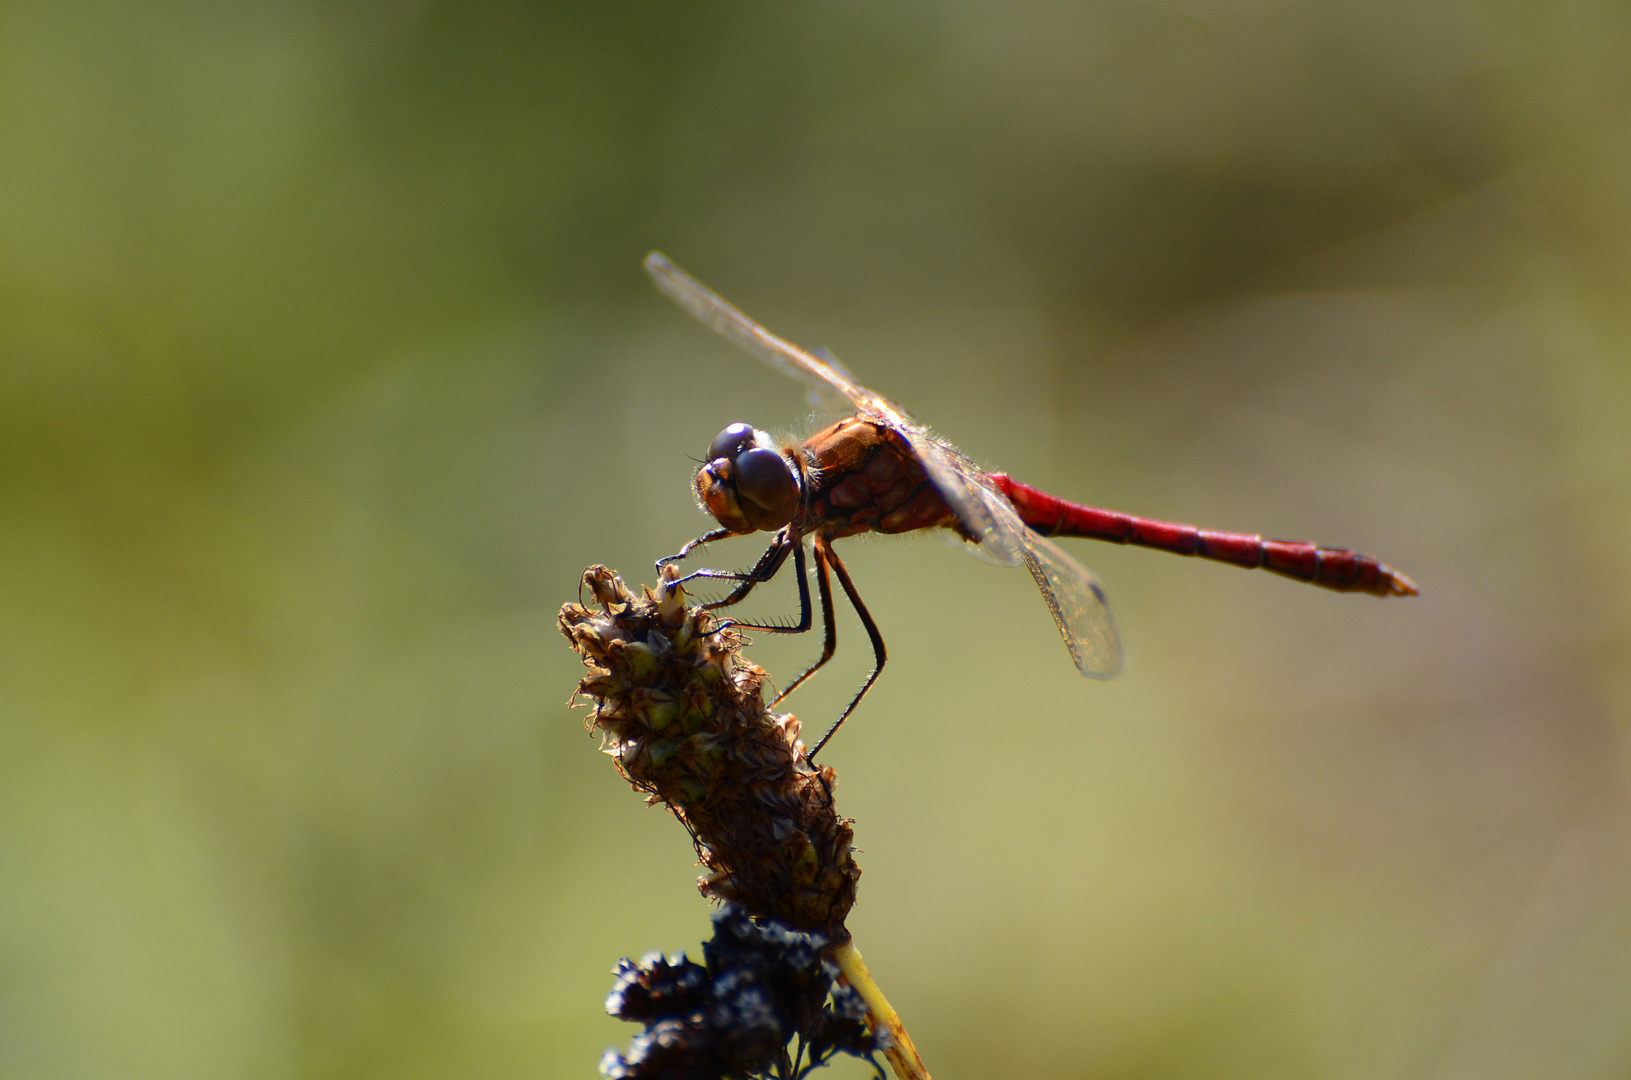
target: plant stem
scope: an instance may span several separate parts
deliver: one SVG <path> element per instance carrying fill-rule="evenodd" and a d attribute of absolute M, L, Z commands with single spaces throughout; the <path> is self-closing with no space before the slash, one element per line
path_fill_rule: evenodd
<path fill-rule="evenodd" d="M 871 977 L 851 938 L 833 947 L 833 953 L 845 979 L 862 997 L 868 1009 L 868 1021 L 873 1030 L 886 1029 L 890 1037 L 890 1045 L 884 1052 L 898 1080 L 931 1080 L 928 1071 L 899 1018 Z"/>

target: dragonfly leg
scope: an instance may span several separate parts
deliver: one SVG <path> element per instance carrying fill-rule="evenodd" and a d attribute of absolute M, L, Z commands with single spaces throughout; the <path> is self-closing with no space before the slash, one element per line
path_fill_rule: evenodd
<path fill-rule="evenodd" d="M 777 633 L 805 633 L 812 627 L 812 612 L 802 538 L 787 528 L 777 535 L 753 569 L 745 573 L 702 569 L 676 579 L 674 584 L 683 585 L 697 579 L 733 581 L 739 583 L 725 598 L 700 605 L 703 609 L 711 611 L 736 604 L 746 597 L 756 585 L 771 580 L 781 569 L 789 554 L 794 555 L 800 600 L 800 618 L 796 624 L 751 622 L 737 619 L 721 619 L 720 625 Z"/>
<path fill-rule="evenodd" d="M 789 541 L 775 560 L 774 568 L 769 571 L 765 580 L 772 576 L 784 561 L 789 550 L 794 556 L 800 599 L 801 614 L 798 624 L 758 623 L 729 618 L 720 620 L 720 625 L 773 633 L 797 634 L 806 632 L 812 627 L 812 611 L 802 539 L 796 538 Z M 705 609 L 711 610 L 738 601 L 757 583 L 749 576 L 731 595 L 720 601 L 703 605 Z"/>
<path fill-rule="evenodd" d="M 740 572 L 700 569 L 676 579 L 673 584 L 683 586 L 694 580 L 724 580 L 738 583 L 729 595 L 722 600 L 710 602 L 702 605 L 706 610 L 733 605 L 748 595 L 756 585 L 768 581 L 773 578 L 794 548 L 802 545 L 793 539 L 789 529 L 778 533 L 752 569 L 746 573 Z"/>
<path fill-rule="evenodd" d="M 844 565 L 825 537 L 819 535 L 815 541 L 819 558 L 824 557 L 838 577 L 841 586 L 860 619 L 872 646 L 875 659 L 874 666 L 853 699 L 812 750 L 806 754 L 806 760 L 813 764 L 814 757 L 829 741 L 857 706 L 876 680 L 887 659 L 885 644 L 877 627 L 856 589 Z"/>
<path fill-rule="evenodd" d="M 824 547 L 819 542 L 813 547 L 817 571 L 817 581 L 823 616 L 823 648 L 820 658 L 780 692 L 770 704 L 774 706 L 787 697 L 820 668 L 833 656 L 836 646 L 835 610 L 832 599 L 828 566 Z"/>
<path fill-rule="evenodd" d="M 656 560 L 656 568 L 660 573 L 666 566 L 684 560 L 694 549 L 707 544 L 734 535 L 729 529 L 719 528 L 710 531 L 697 538 L 686 543 L 678 553 Z"/>
<path fill-rule="evenodd" d="M 737 602 L 749 593 L 754 585 L 769 580 L 779 568 L 788 553 L 785 549 L 784 537 L 779 533 L 751 570 L 746 573 L 708 569 L 700 569 L 674 579 L 673 584 L 683 586 L 696 579 L 733 581 L 739 584 L 726 599 L 710 604 L 704 607 L 727 606 Z"/>

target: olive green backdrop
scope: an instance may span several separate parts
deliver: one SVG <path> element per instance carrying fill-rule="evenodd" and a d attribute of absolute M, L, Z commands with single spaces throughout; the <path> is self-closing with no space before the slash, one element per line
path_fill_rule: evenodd
<path fill-rule="evenodd" d="M 22 1078 L 584 1077 L 633 1031 L 601 1012 L 617 956 L 696 947 L 709 916 L 681 827 L 628 792 L 565 701 L 579 671 L 553 621 L 591 561 L 649 581 L 651 561 L 701 531 L 688 458 L 738 418 L 793 436 L 811 430 L 801 390 L 712 338 L 650 289 L 638 260 L 656 246 L 796 342 L 824 346 L 983 462 L 1067 496 L 1144 514 L 1359 547 L 1418 577 L 1417 601 L 1342 596 L 1220 566 L 1077 541 L 1114 599 L 1131 660 L 1110 685 L 1076 677 L 1025 574 L 982 565 L 929 538 L 849 543 L 848 562 L 892 649 L 882 682 L 828 753 L 863 850 L 857 941 L 941 1078 L 1617 1078 L 1631 1069 L 1631 552 L 1631 15 L 1612 2 L 1192 2 L 804 4 L 107 3 L 0 3 L 0 1075 Z M 813 728 L 835 714 L 868 661 L 852 618 L 835 663 L 791 703 Z M 764 641 L 752 654 L 785 681 L 819 643 Z M 753 609 L 785 614 L 794 594 L 782 580 Z M 758 553 L 746 540 L 713 556 L 736 566 Z"/>

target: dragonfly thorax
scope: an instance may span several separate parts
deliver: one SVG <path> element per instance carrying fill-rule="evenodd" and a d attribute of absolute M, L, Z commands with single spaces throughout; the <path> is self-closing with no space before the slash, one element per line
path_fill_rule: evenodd
<path fill-rule="evenodd" d="M 708 462 L 696 473 L 696 490 L 705 509 L 723 526 L 737 533 L 779 529 L 791 522 L 800 505 L 801 487 L 798 469 L 785 450 L 778 449 L 768 434 L 741 422 L 727 426 L 710 444 Z"/>

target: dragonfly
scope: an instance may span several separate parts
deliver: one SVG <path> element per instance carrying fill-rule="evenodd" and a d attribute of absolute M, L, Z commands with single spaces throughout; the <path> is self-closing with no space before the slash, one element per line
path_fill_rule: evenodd
<path fill-rule="evenodd" d="M 643 264 L 658 288 L 706 326 L 772 367 L 816 390 L 842 399 L 853 412 L 796 445 L 780 444 L 766 432 L 742 421 L 730 424 L 714 438 L 693 482 L 702 506 L 719 524 L 657 563 L 660 572 L 705 545 L 730 537 L 770 532 L 770 545 L 752 568 L 739 573 L 702 568 L 675 579 L 680 585 L 700 578 L 731 582 L 729 594 L 703 606 L 711 610 L 733 606 L 778 574 L 791 556 L 795 564 L 801 615 L 796 623 L 761 623 L 730 619 L 729 625 L 775 633 L 807 633 L 814 625 L 804 544 L 809 539 L 824 624 L 820 658 L 776 695 L 775 706 L 829 662 L 836 649 L 835 612 L 829 575 L 835 576 L 869 639 L 875 661 L 861 688 L 805 758 L 812 763 L 876 682 L 888 657 L 883 637 L 833 546 L 834 541 L 865 533 L 897 534 L 929 529 L 947 529 L 988 562 L 1029 571 L 1080 674 L 1097 679 L 1112 679 L 1124 665 L 1122 643 L 1100 581 L 1050 538 L 1066 535 L 1134 545 L 1271 572 L 1336 591 L 1388 597 L 1419 594 L 1412 579 L 1374 558 L 1349 550 L 1155 520 L 1071 502 L 980 467 L 884 396 L 860 385 L 824 350 L 807 351 L 773 334 L 654 250 Z"/>

